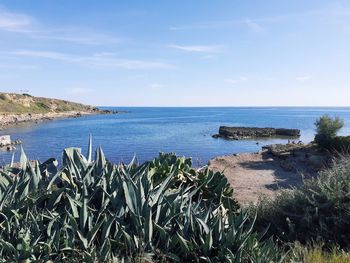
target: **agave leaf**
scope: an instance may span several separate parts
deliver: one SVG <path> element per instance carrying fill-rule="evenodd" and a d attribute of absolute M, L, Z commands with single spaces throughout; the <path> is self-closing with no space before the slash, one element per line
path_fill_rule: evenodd
<path fill-rule="evenodd" d="M 80 231 L 77 231 L 78 236 L 84 247 L 86 250 L 88 247 L 88 242 L 87 237 L 86 239 Z"/>
<path fill-rule="evenodd" d="M 113 218 L 110 218 L 107 222 L 106 220 L 102 230 L 101 238 L 101 242 L 106 241 L 104 240 L 108 240 L 107 239 L 110 234 L 110 230 L 113 223 L 114 221 L 115 223 L 115 218 L 111 217 Z"/>
<path fill-rule="evenodd" d="M 11 243 L 0 239 L 1 250 L 5 250 L 5 251 L 10 253 L 16 256 L 14 257 L 17 258 L 18 258 L 18 251 Z"/>
<path fill-rule="evenodd" d="M 105 239 L 101 247 L 101 251 L 100 255 L 101 259 L 102 262 L 106 262 L 109 254 L 110 254 L 111 250 L 111 245 L 109 240 L 107 239 Z"/>
<path fill-rule="evenodd" d="M 12 168 L 14 165 L 15 152 L 14 154 L 13 152 L 11 159 L 10 167 Z"/>
<path fill-rule="evenodd" d="M 22 170 L 25 170 L 26 168 L 26 164 L 27 166 L 28 159 L 26 155 L 22 146 L 21 144 L 20 149 L 20 166 Z"/>
<path fill-rule="evenodd" d="M 84 181 L 82 186 L 83 190 L 82 196 L 83 200 L 82 201 L 82 205 L 80 209 L 80 216 L 79 214 L 80 222 L 80 229 L 84 229 L 86 225 L 86 223 L 88 219 L 88 196 L 87 187 L 85 183 Z"/>
<path fill-rule="evenodd" d="M 202 226 L 205 233 L 207 234 L 211 231 L 210 230 L 207 224 L 201 219 L 197 217 L 196 218 L 196 219 L 201 226 Z"/>
<path fill-rule="evenodd" d="M 68 194 L 67 193 L 67 197 L 70 204 L 71 210 L 72 208 L 73 217 L 75 218 L 79 218 L 79 214 L 77 206 L 75 200 Z"/>
<path fill-rule="evenodd" d="M 105 156 L 101 147 L 97 147 L 99 148 L 96 151 L 96 163 L 95 168 L 97 172 L 97 174 L 101 173 L 106 165 L 106 160 Z"/>
<path fill-rule="evenodd" d="M 161 184 L 155 193 L 151 195 L 151 201 L 149 203 L 150 207 L 153 207 L 158 201 L 161 194 L 163 193 L 165 188 L 168 187 L 168 186 L 170 182 L 173 177 L 173 174 L 170 174 Z"/>
<path fill-rule="evenodd" d="M 212 249 L 213 241 L 213 230 L 210 230 L 208 234 L 206 235 L 205 242 L 206 250 L 209 251 Z"/>
<path fill-rule="evenodd" d="M 51 179 L 46 189 L 49 190 L 50 190 L 55 181 L 60 174 L 61 173 L 56 173 Z"/>
<path fill-rule="evenodd" d="M 177 232 L 176 235 L 176 239 L 178 243 L 185 252 L 189 252 L 190 250 L 188 243 L 188 241 L 184 238 Z"/>
<path fill-rule="evenodd" d="M 165 257 L 171 260 L 172 261 L 177 262 L 181 262 L 181 261 L 180 257 L 173 253 L 169 253 L 165 254 Z"/>
<path fill-rule="evenodd" d="M 31 180 L 29 179 L 31 178 L 26 178 L 25 180 L 27 181 L 23 182 L 18 188 L 20 194 L 21 192 L 20 198 L 19 196 L 19 200 L 23 200 L 24 199 L 28 196 L 29 192 L 29 188 Z"/>
<path fill-rule="evenodd" d="M 124 181 L 123 184 L 124 194 L 126 202 L 127 205 L 131 212 L 135 213 L 135 209 L 134 205 L 135 199 L 136 197 L 131 185 Z"/>
<path fill-rule="evenodd" d="M 152 214 L 152 210 L 150 209 L 148 209 L 148 214 L 146 216 L 145 232 L 146 242 L 148 242 L 150 244 L 151 244 L 153 235 L 153 229 Z"/>
<path fill-rule="evenodd" d="M 99 223 L 98 223 L 93 227 L 91 231 L 90 230 L 87 237 L 88 241 L 88 245 L 90 246 L 92 243 L 97 233 L 97 232 L 105 221 L 104 218 L 102 221 L 101 219 Z"/>
<path fill-rule="evenodd" d="M 88 156 L 87 162 L 90 163 L 91 163 L 92 159 L 92 136 L 90 133 L 88 147 L 87 158 Z"/>

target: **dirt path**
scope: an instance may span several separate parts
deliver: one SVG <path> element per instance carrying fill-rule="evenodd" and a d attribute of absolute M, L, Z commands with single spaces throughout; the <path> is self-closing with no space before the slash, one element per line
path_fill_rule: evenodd
<path fill-rule="evenodd" d="M 301 169 L 289 171 L 282 168 L 280 159 L 272 156 L 273 155 L 262 152 L 263 153 L 249 153 L 227 156 L 217 157 L 209 162 L 209 167 L 215 171 L 223 171 L 230 183 L 235 188 L 234 196 L 241 204 L 254 203 L 258 201 L 260 197 L 265 196 L 273 198 L 278 192 L 281 189 L 286 189 L 302 184 L 302 174 L 306 172 L 307 167 L 304 165 L 299 163 L 297 167 Z"/>

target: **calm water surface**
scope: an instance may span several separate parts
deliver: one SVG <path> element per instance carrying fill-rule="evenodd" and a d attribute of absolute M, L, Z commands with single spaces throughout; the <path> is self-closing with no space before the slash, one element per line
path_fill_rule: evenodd
<path fill-rule="evenodd" d="M 13 139 L 20 139 L 27 154 L 31 159 L 38 159 L 43 161 L 51 157 L 60 158 L 63 149 L 67 147 L 80 147 L 86 152 L 89 133 L 93 135 L 94 148 L 101 145 L 108 159 L 116 162 L 123 161 L 128 162 L 135 153 L 141 162 L 155 157 L 160 151 L 167 152 L 175 152 L 180 155 L 191 156 L 196 164 L 204 164 L 210 159 L 216 156 L 244 152 L 254 152 L 259 150 L 262 145 L 273 143 L 285 143 L 287 139 L 277 139 L 259 140 L 260 144 L 256 144 L 257 140 L 228 141 L 221 139 L 213 139 L 211 135 L 217 133 L 220 125 L 235 126 L 280 127 L 301 129 L 302 135 L 301 140 L 307 142 L 312 140 L 314 135 L 314 121 L 323 114 L 328 114 L 332 116 L 338 116 L 344 119 L 345 125 L 341 133 L 350 135 L 350 108 L 201 108 L 119 108 L 109 108 L 110 109 L 124 110 L 129 112 L 124 114 L 88 116 L 76 119 L 64 119 L 34 124 L 26 124 L 16 128 L 0 132 L 4 134 L 11 134 Z M 0 152 L 0 159 L 9 162 L 11 154 L 4 152 Z M 15 157 L 19 158 L 17 152 Z"/>

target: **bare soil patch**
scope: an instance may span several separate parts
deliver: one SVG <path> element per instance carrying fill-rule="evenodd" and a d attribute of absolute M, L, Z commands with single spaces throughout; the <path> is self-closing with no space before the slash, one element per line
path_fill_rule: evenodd
<path fill-rule="evenodd" d="M 234 189 L 234 197 L 242 204 L 255 203 L 262 197 L 274 198 L 279 191 L 283 189 L 289 189 L 302 184 L 304 178 L 310 178 L 317 175 L 319 171 L 325 167 L 329 161 L 328 156 L 322 155 L 315 155 L 314 150 L 306 149 L 299 149 L 298 151 L 281 156 L 276 156 L 267 150 L 257 153 L 248 153 L 217 157 L 213 159 L 209 162 L 209 168 L 215 171 L 224 172 L 230 183 Z"/>

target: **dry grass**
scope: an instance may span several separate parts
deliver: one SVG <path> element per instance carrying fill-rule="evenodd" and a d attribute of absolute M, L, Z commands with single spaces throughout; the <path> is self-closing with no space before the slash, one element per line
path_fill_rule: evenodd
<path fill-rule="evenodd" d="M 91 107 L 82 104 L 65 101 L 63 100 L 35 97 L 28 95 L 22 94 L 4 93 L 0 93 L 0 114 L 15 114 L 38 113 L 58 112 L 75 111 L 87 111 L 91 110 Z"/>
<path fill-rule="evenodd" d="M 303 246 L 297 243 L 293 249 L 292 249 L 289 257 L 284 261 L 287 263 L 293 262 L 308 263 L 350 263 L 350 254 L 344 251 L 337 248 L 334 248 L 330 250 L 324 250 L 322 245 L 307 246 Z"/>

